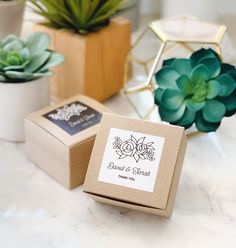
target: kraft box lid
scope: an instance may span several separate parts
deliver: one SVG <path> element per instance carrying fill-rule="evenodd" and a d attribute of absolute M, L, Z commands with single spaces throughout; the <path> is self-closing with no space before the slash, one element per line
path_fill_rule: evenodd
<path fill-rule="evenodd" d="M 42 128 L 55 137 L 68 147 L 72 147 L 86 140 L 90 137 L 94 137 L 97 133 L 99 124 L 102 117 L 102 113 L 111 111 L 103 105 L 96 101 L 90 98 L 83 95 L 78 95 L 50 106 L 28 115 L 26 119 L 33 122 Z"/>
<path fill-rule="evenodd" d="M 121 206 L 165 216 L 170 216 L 172 211 L 187 143 L 184 128 L 175 126 L 148 122 L 129 118 L 112 114 L 104 114 L 100 126 L 95 142 L 88 169 L 84 186 L 84 192 L 88 193 L 93 199 L 106 203 Z"/>

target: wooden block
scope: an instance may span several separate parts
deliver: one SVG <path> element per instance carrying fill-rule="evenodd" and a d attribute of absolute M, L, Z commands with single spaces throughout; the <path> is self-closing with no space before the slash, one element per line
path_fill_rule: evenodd
<path fill-rule="evenodd" d="M 130 34 L 131 30 L 130 23 L 122 17 L 117 17 L 112 19 L 109 26 L 100 30 L 100 31 L 83 35 L 76 34 L 68 31 L 57 30 L 51 29 L 39 24 L 34 25 L 33 30 L 46 32 L 52 37 L 52 49 L 65 55 L 66 57 L 66 62 L 55 69 L 54 68 L 55 75 L 51 80 L 51 92 L 53 100 L 61 100 L 70 97 L 79 93 L 84 94 L 100 101 L 103 101 L 117 93 L 123 88 L 124 82 L 124 70 L 125 60 L 131 44 Z"/>

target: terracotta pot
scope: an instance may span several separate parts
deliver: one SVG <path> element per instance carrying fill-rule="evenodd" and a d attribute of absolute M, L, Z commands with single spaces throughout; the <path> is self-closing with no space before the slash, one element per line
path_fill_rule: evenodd
<path fill-rule="evenodd" d="M 131 40 L 130 34 L 131 32 L 131 26 L 129 21 L 121 17 L 117 17 L 111 20 L 110 25 L 97 32 L 93 32 L 85 35 L 81 35 L 67 31 L 52 29 L 39 24 L 36 24 L 33 29 L 35 31 L 47 32 L 52 38 L 52 44 L 51 49 L 56 51 L 65 55 L 66 59 L 65 63 L 57 67 L 54 71 L 55 76 L 51 78 L 51 97 L 55 100 L 62 100 L 77 94 L 83 94 L 93 98 L 99 101 L 103 101 L 120 91 L 123 87 L 124 83 L 124 67 L 127 54 L 130 48 Z"/>
<path fill-rule="evenodd" d="M 49 95 L 48 78 L 42 78 L 37 80 L 29 82 L 21 83 L 0 83 L 0 138 L 4 139 L 9 141 L 18 142 L 24 141 L 24 119 L 26 114 L 33 112 L 42 108 L 49 105 Z"/>
<path fill-rule="evenodd" d="M 13 34 L 19 36 L 21 33 L 22 24 L 23 20 L 23 16 L 25 7 L 25 4 L 23 0 L 16 0 L 12 1 L 0 1 L 0 40 L 8 35 Z"/>

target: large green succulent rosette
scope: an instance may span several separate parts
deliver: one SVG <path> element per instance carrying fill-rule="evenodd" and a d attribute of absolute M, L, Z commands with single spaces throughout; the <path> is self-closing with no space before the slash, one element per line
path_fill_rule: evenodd
<path fill-rule="evenodd" d="M 38 78 L 52 76 L 53 74 L 49 69 L 58 65 L 64 61 L 64 56 L 53 51 L 49 50 L 50 42 L 50 37 L 46 33 L 36 32 L 31 34 L 25 39 L 21 39 L 13 35 L 10 35 L 0 41 L 0 83 L 18 83 L 30 81 L 38 79 Z"/>
<path fill-rule="evenodd" d="M 189 128 L 195 123 L 198 130 L 202 132 L 210 132 L 215 131 L 220 125 L 224 116 L 231 116 L 236 113 L 236 70 L 234 66 L 222 62 L 218 54 L 211 49 L 200 49 L 192 54 L 189 59 L 175 58 L 164 61 L 161 69 L 155 75 L 156 81 L 159 87 L 155 91 L 155 102 L 159 107 L 159 113 L 162 120 L 181 127 Z"/>

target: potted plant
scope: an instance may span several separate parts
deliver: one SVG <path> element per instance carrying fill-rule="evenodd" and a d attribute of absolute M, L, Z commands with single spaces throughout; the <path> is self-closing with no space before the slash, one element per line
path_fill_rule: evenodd
<path fill-rule="evenodd" d="M 49 70 L 50 67 L 53 67 L 59 64 L 64 60 L 63 56 L 48 49 L 50 43 L 50 39 L 48 35 L 44 33 L 32 33 L 24 40 L 12 35 L 8 36 L 0 41 L 0 114 L 1 118 L 0 123 L 0 138 L 1 138 L 11 141 L 24 141 L 24 116 L 29 113 L 49 105 L 49 96 L 48 83 L 46 77 L 53 75 Z"/>
<path fill-rule="evenodd" d="M 234 66 L 222 62 L 218 54 L 211 49 L 200 49 L 192 54 L 189 58 L 185 59 L 179 58 L 175 58 L 164 61 L 163 66 L 156 74 L 155 76 L 158 87 L 155 91 L 155 101 L 159 108 L 159 113 L 162 120 L 172 124 L 182 126 L 187 129 L 194 125 L 200 132 L 215 132 L 220 125 L 223 118 L 231 116 L 236 113 L 236 70 Z"/>
<path fill-rule="evenodd" d="M 125 8 L 124 0 L 58 0 L 31 0 L 32 7 L 36 13 L 46 18 L 47 22 L 34 25 L 34 31 L 44 31 L 50 34 L 52 38 L 52 48 L 66 55 L 68 61 L 55 70 L 55 76 L 52 80 L 52 95 L 54 99 L 63 99 L 69 97 L 78 93 L 82 93 L 98 100 L 102 101 L 115 94 L 123 87 L 124 75 L 124 67 L 125 59 L 130 47 L 130 22 L 121 17 L 110 18 Z"/>
<path fill-rule="evenodd" d="M 14 34 L 18 36 L 20 35 L 22 26 L 24 10 L 25 8 L 25 1 L 23 0 L 0 0 L 0 26 L 1 24 L 0 33 L 0 39 L 4 38 L 5 37 L 10 34 Z"/>

